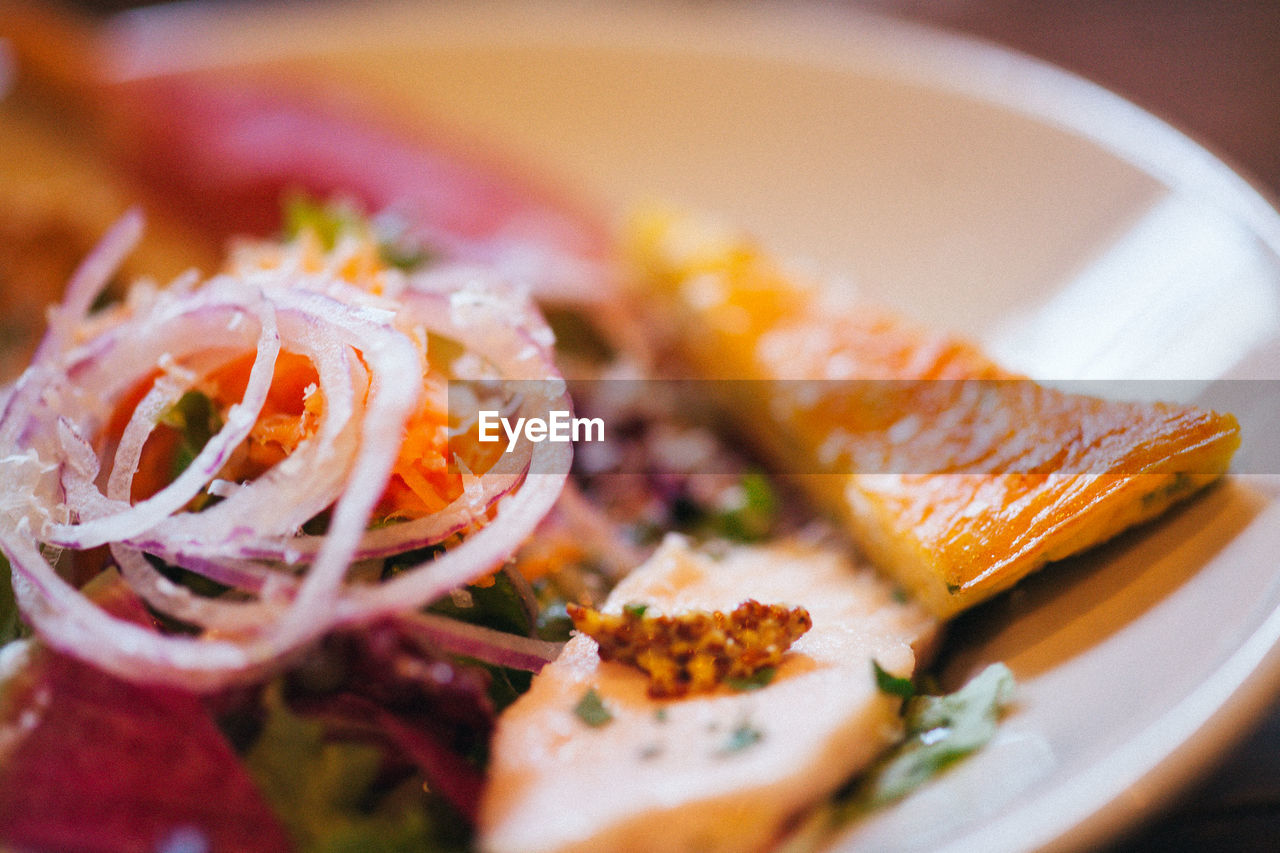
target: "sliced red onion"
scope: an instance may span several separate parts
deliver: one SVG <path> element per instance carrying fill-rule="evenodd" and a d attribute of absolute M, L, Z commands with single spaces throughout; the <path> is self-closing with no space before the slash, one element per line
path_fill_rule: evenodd
<path fill-rule="evenodd" d="M 209 598 L 196 595 L 187 587 L 167 579 L 149 562 L 143 553 L 123 545 L 111 544 L 110 550 L 123 578 L 144 601 L 155 609 L 181 621 L 215 630 L 222 636 L 251 635 L 274 618 L 287 606 L 297 585 L 295 577 L 278 575 L 274 590 L 265 578 L 256 588 L 262 595 L 261 599 L 245 599 Z"/>
<path fill-rule="evenodd" d="M 460 281 L 472 289 L 473 295 L 462 301 L 467 325 L 456 323 L 450 294 L 406 293 L 403 314 L 406 320 L 444 338 L 465 341 L 473 352 L 502 369 L 503 378 L 515 380 L 539 380 L 557 376 L 547 348 L 549 331 L 528 305 L 509 291 L 500 291 L 473 272 Z M 531 448 L 518 447 L 516 453 L 504 454 L 480 479 L 481 495 L 464 495 L 443 509 L 427 517 L 402 522 L 366 532 L 353 559 L 368 559 L 384 557 L 433 545 L 471 529 L 491 512 L 493 505 L 518 487 L 531 465 Z M 204 538 L 220 553 L 263 560 L 302 562 L 313 560 L 325 538 L 302 536 L 285 541 L 248 541 L 221 530 L 217 535 Z M 215 553 L 189 537 L 180 553 L 172 550 L 158 537 L 146 540 L 133 539 L 133 545 L 179 562 L 199 554 L 207 557 Z M 222 505 L 184 522 L 207 529 L 227 510 Z M 543 408 L 529 404 L 528 413 L 546 412 L 545 406 L 568 408 L 567 398 L 560 396 L 542 402 Z M 294 454 L 300 460 L 306 457 L 302 447 Z M 323 507 L 314 507 L 308 517 Z M 519 330 L 513 335 L 513 321 Z M 266 489 L 254 490 L 265 496 Z"/>
<path fill-rule="evenodd" d="M 419 403 L 425 366 L 421 345 L 428 333 L 456 340 L 500 380 L 540 380 L 519 404 L 528 415 L 569 405 L 550 356 L 551 332 L 521 296 L 470 271 L 456 288 L 405 288 L 396 300 L 372 296 L 331 275 L 268 269 L 132 296 L 123 305 L 88 318 L 88 307 L 136 236 L 140 220 L 123 220 L 80 269 L 33 366 L 8 395 L 0 419 L 0 464 L 10 485 L 0 499 L 0 546 L 11 561 L 19 604 L 45 642 L 123 677 L 204 690 L 255 678 L 335 627 L 361 624 L 389 614 L 410 619 L 421 641 L 502 665 L 538 668 L 558 647 L 437 617 L 408 615 L 446 592 L 491 572 L 509 558 L 556 501 L 570 465 L 569 444 L 524 442 L 484 472 L 467 477 L 463 495 L 432 516 L 369 530 L 369 520 L 389 481 L 408 421 Z M 247 354 L 254 356 L 242 398 L 190 465 L 169 484 L 137 504 L 129 501 L 144 447 L 164 413 L 208 374 Z M 249 484 L 218 480 L 223 464 L 250 433 L 266 402 L 278 354 L 284 350 L 309 358 L 325 403 L 316 428 L 286 459 Z M 124 578 L 155 610 L 205 629 L 201 637 L 164 635 L 112 617 L 67 583 L 43 552 L 50 547 L 81 550 L 107 543 Z M 352 564 L 444 541 L 462 533 L 461 540 L 437 557 L 376 585 L 349 580 Z M 145 555 L 151 554 L 233 588 L 234 596 L 206 599 L 164 577 Z M 150 381 L 112 447 L 94 447 L 123 400 Z M 325 536 L 300 535 L 302 523 L 326 508 L 332 513 Z M 184 509 L 202 489 L 215 491 L 222 501 L 197 515 Z"/>
<path fill-rule="evenodd" d="M 9 560 L 13 571 L 15 597 L 23 613 L 44 640 L 58 650 L 64 651 L 128 680 L 174 684 L 198 690 L 213 690 L 232 680 L 252 679 L 286 650 L 265 644 L 248 647 L 224 640 L 163 635 L 132 622 L 109 615 L 59 576 L 40 553 L 35 540 L 5 529 L 0 532 L 0 544 Z"/>
<path fill-rule="evenodd" d="M 404 426 L 416 406 L 422 389 L 416 373 L 409 373 L 414 379 L 413 383 L 403 381 L 406 369 L 419 368 L 417 349 L 406 336 L 386 334 L 364 343 L 360 350 L 370 367 L 371 381 L 361 438 L 361 449 L 353 464 L 346 488 L 335 505 L 328 533 L 300 588 L 295 605 L 281 622 L 281 630 L 290 640 L 299 642 L 316 637 L 313 609 L 321 609 L 331 612 L 338 598 L 337 593 L 377 502 L 384 491 L 400 447 Z"/>
<path fill-rule="evenodd" d="M 67 348 L 76 329 L 88 314 L 93 304 L 106 287 L 114 273 L 138 243 L 143 232 L 144 221 L 140 209 L 133 208 L 111 227 L 104 237 L 79 266 L 68 283 L 61 304 L 51 312 L 48 331 L 39 346 L 33 360 L 38 364 Z"/>
<path fill-rule="evenodd" d="M 339 498 L 358 446 L 361 418 L 367 416 L 363 406 L 356 401 L 358 385 L 367 381 L 367 373 L 359 358 L 347 347 L 320 345 L 314 331 L 320 321 L 315 316 L 293 310 L 293 305 L 277 307 L 285 343 L 291 350 L 310 357 L 320 378 L 319 389 L 325 396 L 325 413 L 315 434 L 303 441 L 286 462 L 274 467 L 248 487 L 239 489 L 222 502 L 198 514 L 180 513 L 166 518 L 145 534 L 130 538 L 128 544 L 180 564 L 196 558 L 242 558 L 268 555 L 281 560 L 299 526 Z"/>
<path fill-rule="evenodd" d="M 540 640 L 503 632 L 430 613 L 411 612 L 396 617 L 396 621 L 408 634 L 432 649 L 438 649 L 496 665 L 536 672 L 558 655 L 563 644 Z"/>
<path fill-rule="evenodd" d="M 108 501 L 125 505 L 124 509 L 71 524 L 55 525 L 46 536 L 51 543 L 84 549 L 114 541 L 128 540 L 184 507 L 219 470 L 234 450 L 249 434 L 265 402 L 280 344 L 273 311 L 268 304 L 261 313 L 261 332 L 244 399 L 229 410 L 225 425 L 208 442 L 188 467 L 172 482 L 155 495 L 131 506 L 128 499 L 133 473 L 137 468 L 143 444 L 164 411 L 175 403 L 188 388 L 159 383 L 144 397 L 124 431 L 109 480 Z"/>
<path fill-rule="evenodd" d="M 49 362 L 69 346 L 75 328 L 88 312 L 94 301 L 107 285 L 111 276 L 137 243 L 142 233 L 143 221 L 139 211 L 132 209 L 116 223 L 77 268 L 67 286 L 62 304 L 51 311 L 49 327 L 38 346 L 31 365 L 6 394 L 0 418 L 0 446 L 8 447 L 25 431 L 32 426 L 32 418 L 17 415 L 17 411 L 34 404 L 33 395 L 37 394 L 47 380 L 51 370 Z"/>

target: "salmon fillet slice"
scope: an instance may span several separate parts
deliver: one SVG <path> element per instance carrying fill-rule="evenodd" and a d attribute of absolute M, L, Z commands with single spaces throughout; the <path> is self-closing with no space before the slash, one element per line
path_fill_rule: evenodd
<path fill-rule="evenodd" d="M 735 381 L 707 382 L 708 390 L 773 461 L 844 525 L 869 557 L 940 617 L 949 617 L 1015 584 L 1045 564 L 1083 550 L 1159 514 L 1222 475 L 1241 439 L 1235 417 L 1180 404 L 1116 402 L 1047 388 L 1001 368 L 968 341 L 924 331 L 881 309 L 832 301 L 829 290 L 786 273 L 750 240 L 683 216 L 658 211 L 638 218 L 630 240 L 641 296 L 675 332 L 676 349 L 698 378 Z"/>
<path fill-rule="evenodd" d="M 732 851 L 761 849 L 778 835 L 789 817 L 826 796 L 900 737 L 899 700 L 878 691 L 871 660 L 898 676 L 909 676 L 933 642 L 937 623 L 917 605 L 900 603 L 892 587 L 866 568 L 855 569 L 839 550 L 797 543 L 736 547 L 711 555 L 692 550 L 684 539 L 673 536 L 614 589 L 602 610 L 618 614 L 626 604 L 641 602 L 666 615 L 698 609 L 730 611 L 746 598 L 807 608 L 813 627 L 795 642 L 767 686 L 741 693 L 721 684 L 715 691 L 662 700 L 647 695 L 648 676 L 630 665 L 600 661 L 594 639 L 575 634 L 559 658 L 536 675 L 530 690 L 501 716 L 493 745 L 488 786 L 480 809 L 479 842 L 485 851 Z M 591 688 L 612 718 L 591 727 L 574 710 Z"/>

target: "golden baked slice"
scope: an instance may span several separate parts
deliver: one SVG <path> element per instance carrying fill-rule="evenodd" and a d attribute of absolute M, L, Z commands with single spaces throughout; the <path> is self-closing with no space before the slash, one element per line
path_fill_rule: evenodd
<path fill-rule="evenodd" d="M 829 293 L 787 275 L 747 239 L 712 231 L 699 222 L 662 212 L 641 216 L 632 227 L 631 251 L 640 285 L 675 334 L 676 349 L 699 378 L 723 380 L 706 385 L 769 456 L 844 523 L 867 554 L 939 616 L 950 616 L 1008 587 L 1046 563 L 1081 551 L 1159 513 L 1222 475 L 1240 441 L 1234 417 L 1179 404 L 1115 402 L 1046 388 L 998 367 L 968 342 L 914 328 L 893 315 L 861 305 L 833 304 Z"/>

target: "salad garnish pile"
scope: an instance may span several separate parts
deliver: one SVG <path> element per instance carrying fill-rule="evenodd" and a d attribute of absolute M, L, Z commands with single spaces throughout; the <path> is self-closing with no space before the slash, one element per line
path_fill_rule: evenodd
<path fill-rule="evenodd" d="M 473 424 L 449 421 L 446 370 L 470 371 L 464 379 L 523 380 L 519 411 L 569 406 L 550 353 L 551 333 L 533 310 L 476 270 L 408 278 L 380 260 L 367 235 L 351 234 L 327 253 L 312 230 L 284 246 L 242 251 L 227 271 L 203 281 L 133 287 L 121 303 L 90 311 L 111 272 L 139 234 L 139 218 L 129 216 L 114 229 L 73 280 L 32 363 L 8 396 L 0 426 L 5 476 L 12 484 L 1 541 L 12 565 L 18 603 L 45 642 L 125 678 L 165 683 L 205 691 L 256 679 L 286 656 L 332 631 L 412 611 L 492 571 L 516 549 L 554 502 L 570 466 L 568 445 L 527 444 L 511 453 L 454 455 Z M 100 548 L 151 610 L 190 629 L 180 635 L 152 632 L 105 613 L 63 578 L 98 560 Z M 215 599 L 174 582 L 156 562 L 225 588 Z M 370 572 L 361 564 L 426 550 L 421 559 Z M 432 364 L 433 348 L 442 339 L 460 351 L 445 364 Z M 474 643 L 470 651 L 506 661 L 507 648 Z M 413 631 L 444 631 L 413 621 Z"/>

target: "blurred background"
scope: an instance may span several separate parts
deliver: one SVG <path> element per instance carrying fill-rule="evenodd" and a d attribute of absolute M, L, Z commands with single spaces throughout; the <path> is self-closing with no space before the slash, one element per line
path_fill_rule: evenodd
<path fill-rule="evenodd" d="M 1243 0 L 1219 3 L 1194 0 L 1055 0 L 836 0 L 833 4 L 869 9 L 988 39 L 1044 59 L 1104 85 L 1176 125 L 1271 190 L 1280 195 L 1280 0 Z M 116 0 L 80 0 L 69 5 L 102 15 L 147 4 Z"/>

